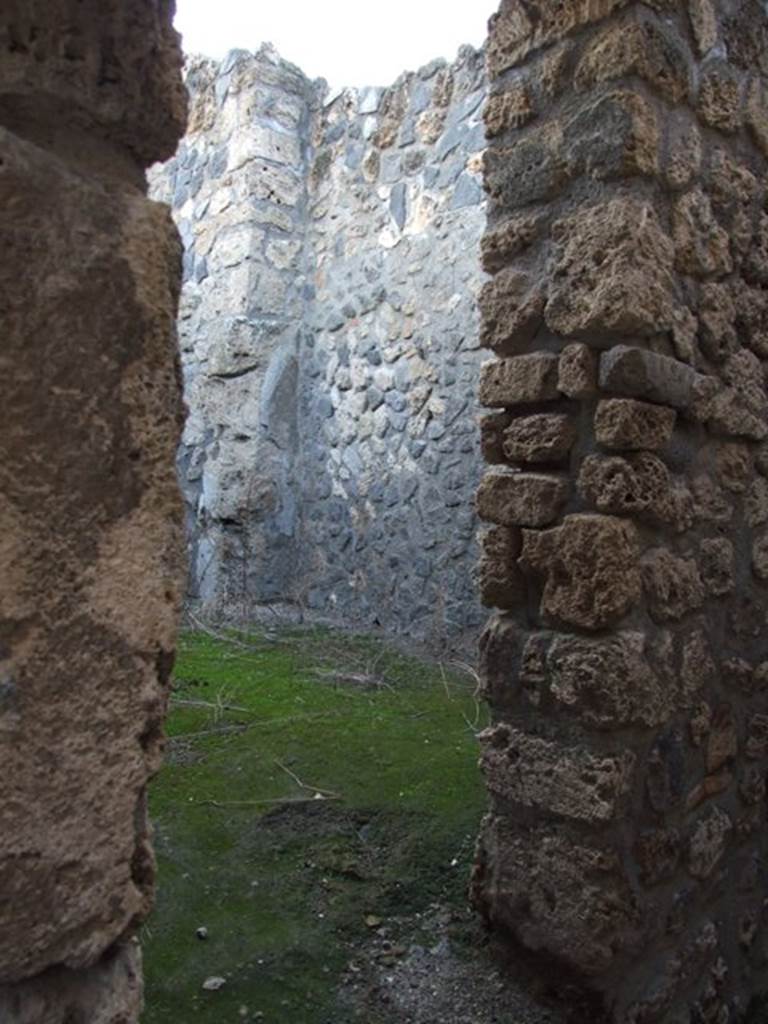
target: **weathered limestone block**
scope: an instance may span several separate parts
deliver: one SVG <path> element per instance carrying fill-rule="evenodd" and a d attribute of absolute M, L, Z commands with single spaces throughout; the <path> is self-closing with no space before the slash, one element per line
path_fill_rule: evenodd
<path fill-rule="evenodd" d="M 183 419 L 174 327 L 181 274 L 181 247 L 167 210 L 145 199 L 144 167 L 174 151 L 185 120 L 185 96 L 180 77 L 181 56 L 167 1 L 11 3 L 0 18 L 0 282 L 4 325 L 0 421 L 0 527 L 2 534 L 0 764 L 5 783 L 0 822 L 0 1017 L 11 1024 L 136 1023 L 141 1007 L 140 955 L 130 939 L 153 905 L 154 865 L 146 807 L 146 784 L 159 767 L 183 576 L 183 516 L 174 463 Z"/>
<path fill-rule="evenodd" d="M 527 948 L 551 956 L 556 963 L 567 962 L 589 976 L 596 975 L 610 967 L 622 951 L 633 948 L 641 935 L 636 904 L 614 851 L 573 839 L 555 827 L 519 828 L 505 816 L 491 814 L 484 820 L 473 879 L 474 899 L 492 923 L 505 927 Z"/>
<path fill-rule="evenodd" d="M 641 349 L 618 344 L 600 357 L 600 385 L 602 389 L 671 406 L 677 409 L 686 409 L 693 401 L 693 388 L 696 377 L 695 371 L 678 360 Z"/>
<path fill-rule="evenodd" d="M 626 458 L 615 456 L 589 456 L 583 461 L 578 480 L 578 489 L 585 500 L 602 512 L 622 516 L 650 517 L 658 522 L 674 521 L 675 509 L 671 497 L 671 480 L 669 472 L 662 461 L 648 452 Z"/>
<path fill-rule="evenodd" d="M 662 448 L 671 440 L 676 420 L 676 413 L 674 409 L 631 399 L 610 399 L 599 402 L 595 415 L 595 436 L 598 444 L 610 449 L 656 451 Z"/>
<path fill-rule="evenodd" d="M 702 541 L 701 546 L 700 563 L 701 579 L 711 596 L 720 597 L 732 592 L 735 588 L 735 554 L 732 542 L 726 538 L 710 538 Z"/>
<path fill-rule="evenodd" d="M 673 707 L 673 696 L 667 684 L 650 665 L 645 652 L 647 640 L 642 633 L 620 632 L 606 639 L 592 640 L 565 634 L 556 635 L 547 651 L 546 662 L 548 688 L 560 703 L 570 708 L 579 719 L 599 729 L 617 728 L 633 724 L 656 727 L 667 720 Z"/>
<path fill-rule="evenodd" d="M 557 519 L 567 500 L 568 486 L 565 480 L 553 475 L 522 473 L 506 468 L 499 468 L 486 473 L 477 492 L 476 507 L 481 519 L 504 526 L 542 527 L 550 524 Z"/>
<path fill-rule="evenodd" d="M 547 413 L 513 418 L 504 433 L 504 451 L 510 462 L 533 463 L 555 463 L 560 462 L 567 457 L 576 439 L 576 427 L 572 418 L 563 414 Z"/>
<path fill-rule="evenodd" d="M 502 134 L 509 129 L 516 130 L 521 128 L 535 116 L 531 93 L 525 83 L 520 83 L 517 87 L 493 94 L 488 99 L 484 112 L 487 138 L 492 138 Z"/>
<path fill-rule="evenodd" d="M 525 5 L 516 0 L 503 0 L 499 13 L 491 18 L 488 57 L 489 74 L 494 78 L 525 59 L 532 51 L 551 44 L 573 32 L 605 17 L 626 4 L 627 0 L 574 0 L 566 5 L 552 3 L 548 0 L 538 0 L 534 3 Z"/>
<path fill-rule="evenodd" d="M 481 766 L 491 792 L 503 799 L 529 807 L 543 807 L 557 815 L 592 824 L 608 821 L 615 818 L 630 787 L 635 763 L 634 755 L 626 752 L 615 756 L 598 755 L 581 748 L 567 748 L 524 733 L 505 724 L 500 724 L 479 734 L 482 749 Z"/>
<path fill-rule="evenodd" d="M 533 282 L 527 274 L 508 268 L 499 272 L 484 288 L 481 300 L 486 313 L 481 334 L 482 344 L 500 355 L 512 355 L 522 350 L 534 337 L 543 321 L 545 295 L 540 285 Z"/>
<path fill-rule="evenodd" d="M 631 177 L 638 175 L 656 175 L 659 170 L 660 135 L 655 111 L 647 101 L 636 93 L 616 91 L 600 97 L 588 106 L 584 107 L 564 124 L 563 148 L 570 178 L 583 172 L 596 179 Z"/>
<path fill-rule="evenodd" d="M 697 109 L 703 120 L 711 127 L 727 133 L 734 132 L 742 125 L 742 81 L 733 67 L 725 60 L 708 62 L 700 82 Z"/>
<path fill-rule="evenodd" d="M 588 45 L 576 69 L 575 82 L 577 88 L 587 89 L 605 81 L 636 75 L 644 80 L 673 106 L 688 98 L 690 70 L 684 46 L 674 32 L 666 30 L 640 12 L 632 15 L 631 19 L 608 24 Z"/>
<path fill-rule="evenodd" d="M 73 1021 L 86 1021 L 90 1024 L 133 1024 L 138 1021 L 143 1007 L 143 993 L 141 952 L 137 939 L 112 947 L 94 966 L 79 970 L 70 970 L 60 967 L 52 967 L 42 977 L 0 987 L 0 1019 L 9 1024 L 69 1024 Z"/>
<path fill-rule="evenodd" d="M 644 554 L 642 562 L 643 580 L 651 615 L 655 621 L 662 622 L 680 619 L 701 607 L 705 597 L 704 588 L 697 564 L 694 559 L 678 557 L 665 548 L 658 548 Z"/>
<path fill-rule="evenodd" d="M 521 548 L 521 535 L 519 530 L 498 526 L 489 528 L 481 534 L 480 541 L 482 555 L 476 571 L 476 578 L 483 605 L 504 609 L 516 608 L 524 598 L 525 590 L 525 581 L 516 564 Z"/>
<path fill-rule="evenodd" d="M 540 129 L 534 129 L 525 138 L 510 148 L 490 148 L 485 152 L 483 162 L 486 188 L 494 204 L 506 209 L 513 210 L 555 198 L 567 182 L 569 173 L 568 163 L 563 146 L 562 130 L 556 125 L 547 125 Z"/>
<path fill-rule="evenodd" d="M 480 418 L 480 436 L 481 448 L 484 461 L 489 464 L 506 464 L 507 460 L 504 450 L 504 442 L 505 432 L 511 421 L 510 415 L 505 412 L 486 414 Z"/>
<path fill-rule="evenodd" d="M 711 875 L 724 854 L 729 836 L 733 829 L 733 822 L 726 812 L 717 807 L 699 820 L 691 836 L 688 859 L 688 869 L 693 878 L 706 879 Z"/>
<path fill-rule="evenodd" d="M 543 575 L 545 581 L 540 610 L 546 620 L 564 623 L 591 630 L 600 629 L 619 621 L 634 605 L 640 596 L 639 546 L 636 530 L 632 523 L 622 519 L 599 515 L 571 515 L 566 517 L 562 526 L 542 532 L 524 530 L 520 563 L 524 570 Z"/>
<path fill-rule="evenodd" d="M 698 277 L 721 276 L 731 273 L 733 265 L 728 234 L 719 224 L 712 210 L 710 198 L 698 188 L 681 196 L 674 209 L 673 227 L 677 266 L 682 272 Z"/>
<path fill-rule="evenodd" d="M 516 406 L 554 400 L 560 396 L 557 388 L 558 366 L 558 357 L 550 353 L 535 353 L 533 354 L 488 361 L 482 364 L 479 395 L 481 403 L 486 406 Z"/>
<path fill-rule="evenodd" d="M 561 352 L 558 368 L 558 390 L 564 395 L 572 399 L 583 399 L 590 398 L 597 392 L 598 359 L 596 353 L 586 345 L 581 343 L 573 343 L 566 346 Z"/>
<path fill-rule="evenodd" d="M 601 203 L 560 219 L 551 229 L 555 246 L 549 270 L 552 279 L 546 310 L 546 322 L 552 330 L 566 337 L 577 335 L 655 334 L 672 323 L 674 292 L 673 270 L 674 250 L 672 241 L 664 232 L 652 207 L 643 201 L 631 198 L 620 198 Z"/>
<path fill-rule="evenodd" d="M 488 231 L 481 240 L 481 251 L 483 266 L 488 273 L 493 273 L 501 269 L 530 246 L 540 234 L 543 228 L 544 219 L 540 214 L 528 213 L 507 218 L 492 230 Z"/>

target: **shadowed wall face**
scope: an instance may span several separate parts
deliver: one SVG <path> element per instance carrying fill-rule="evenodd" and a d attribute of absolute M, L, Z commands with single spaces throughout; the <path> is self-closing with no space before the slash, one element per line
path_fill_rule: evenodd
<path fill-rule="evenodd" d="M 483 736 L 483 767 L 493 801 L 479 847 L 473 894 L 488 918 L 531 952 L 544 975 L 597 993 L 614 1020 L 630 1023 L 737 1020 L 752 994 L 768 987 L 765 913 L 768 638 L 768 402 L 764 378 L 768 353 L 768 215 L 766 211 L 768 20 L 764 5 L 748 0 L 507 2 L 491 22 L 485 180 L 491 204 L 482 257 L 492 277 L 481 298 L 483 341 L 496 355 L 481 371 L 480 398 L 491 410 L 482 427 L 488 470 L 477 496 L 478 513 L 488 522 L 480 574 L 485 602 L 496 609 L 482 640 L 482 674 L 497 723 Z"/>
<path fill-rule="evenodd" d="M 3 579 L 0 595 L 0 770 L 4 786 L 0 828 L 0 1019 L 10 1022 L 134 1022 L 142 1003 L 139 956 L 131 937 L 152 904 L 154 868 L 145 808 L 146 781 L 158 767 L 182 576 L 181 506 L 174 474 L 174 457 L 182 421 L 174 326 L 181 267 L 181 249 L 168 212 L 145 198 L 144 167 L 171 154 L 184 128 L 185 104 L 171 0 L 135 0 L 131 2 L 5 2 L 0 20 L 0 315 L 3 325 L 0 413 L 0 545 Z"/>

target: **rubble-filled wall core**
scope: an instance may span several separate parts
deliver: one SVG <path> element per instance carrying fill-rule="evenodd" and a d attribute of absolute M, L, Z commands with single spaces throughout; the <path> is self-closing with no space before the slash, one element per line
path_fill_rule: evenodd
<path fill-rule="evenodd" d="M 312 83 L 266 45 L 256 54 L 235 51 L 221 64 L 193 58 L 186 77 L 192 98 L 190 129 L 175 160 L 153 173 L 153 194 L 171 203 L 187 250 L 180 330 L 189 417 L 179 458 L 191 540 L 191 596 L 209 613 L 250 617 L 260 605 L 292 605 L 315 615 L 456 644 L 473 643 L 483 618 L 473 583 L 475 518 L 471 499 L 480 475 L 475 384 L 483 356 L 479 346 L 476 301 L 483 279 L 477 255 L 485 214 L 479 167 L 484 141 L 482 110 L 486 93 L 483 55 L 466 46 L 452 65 L 441 60 L 402 77 L 392 87 L 345 90 L 328 99 L 324 83 Z"/>
<path fill-rule="evenodd" d="M 765 388 L 768 351 L 768 12 L 754 0 L 572 0 L 504 0 L 489 29 L 486 179 L 490 220 L 481 248 L 491 278 L 481 298 L 483 342 L 496 354 L 482 369 L 479 394 L 490 411 L 483 427 L 488 470 L 476 497 L 486 527 L 480 576 L 486 603 L 497 608 L 481 640 L 482 679 L 496 722 L 483 736 L 482 764 L 493 803 L 481 836 L 473 888 L 475 903 L 563 991 L 595 994 L 590 1016 L 630 1024 L 736 1021 L 744 1016 L 751 996 L 768 988 L 766 912 L 766 771 L 768 767 L 768 401 Z"/>
<path fill-rule="evenodd" d="M 186 102 L 171 0 L 5 0 L 0 15 L 0 317 L 3 326 L 0 395 L 0 774 L 0 1019 L 6 1024 L 136 1024 L 142 1003 L 140 956 L 134 934 L 152 904 L 154 869 L 146 812 L 146 783 L 159 766 L 164 716 L 183 578 L 182 508 L 174 471 L 174 456 L 182 423 L 174 321 L 181 273 L 181 249 L 168 210 L 146 200 L 145 166 L 171 155 L 184 128 Z"/>

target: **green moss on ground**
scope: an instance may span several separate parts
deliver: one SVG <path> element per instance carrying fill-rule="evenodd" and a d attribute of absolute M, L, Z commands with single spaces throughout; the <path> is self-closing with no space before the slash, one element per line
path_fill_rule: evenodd
<path fill-rule="evenodd" d="M 159 872 L 158 907 L 142 933 L 148 994 L 144 1024 L 253 1020 L 297 1024 L 339 1024 L 359 1018 L 337 998 L 343 972 L 380 918 L 419 913 L 436 900 L 460 907 L 464 902 L 473 843 L 485 804 L 473 732 L 484 724 L 470 673 L 411 658 L 377 640 L 317 630 L 220 638 L 201 633 L 182 636 L 169 727 L 169 759 L 151 789 L 150 808 L 156 834 Z M 204 979 L 222 975 L 227 984 L 216 993 L 201 990 Z M 208 940 L 196 938 L 198 927 L 208 928 Z"/>

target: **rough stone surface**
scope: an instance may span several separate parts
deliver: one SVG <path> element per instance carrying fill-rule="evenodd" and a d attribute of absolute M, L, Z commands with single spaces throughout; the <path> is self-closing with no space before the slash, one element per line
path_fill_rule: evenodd
<path fill-rule="evenodd" d="M 0 608 L 0 761 L 5 785 L 0 820 L 0 1018 L 10 1024 L 136 1024 L 143 1001 L 139 952 L 131 938 L 152 906 L 155 869 L 146 810 L 146 784 L 159 766 L 183 575 L 182 507 L 173 462 L 183 420 L 174 328 L 181 274 L 181 247 L 167 209 L 146 200 L 145 165 L 172 153 L 182 132 L 185 106 L 172 4 L 164 1 L 11 3 L 0 18 L 0 288 L 3 319 L 0 481 L 3 581 Z"/>
<path fill-rule="evenodd" d="M 547 531 L 525 530 L 523 537 L 521 564 L 526 570 L 545 577 L 540 609 L 545 620 L 564 623 L 591 630 L 601 629 L 618 621 L 632 608 L 639 598 L 640 582 L 638 559 L 639 546 L 636 528 L 628 521 L 607 516 L 587 515 L 566 516 L 562 525 Z"/>
<path fill-rule="evenodd" d="M 480 295 L 483 340 L 503 356 L 483 368 L 480 393 L 495 417 L 483 450 L 503 477 L 535 475 L 568 484 L 567 499 L 549 524 L 521 528 L 522 543 L 494 560 L 494 591 L 513 597 L 489 623 L 481 639 L 480 682 L 494 723 L 482 740 L 492 804 L 478 846 L 472 898 L 495 929 L 529 952 L 544 987 L 563 998 L 575 1019 L 628 1024 L 735 1024 L 750 1020 L 750 998 L 768 990 L 764 872 L 768 717 L 765 713 L 768 595 L 768 399 L 768 221 L 765 185 L 768 155 L 768 11 L 754 0 L 662 0 L 570 3 L 504 0 L 489 30 L 490 134 L 485 163 L 489 224 L 482 251 L 495 284 Z M 546 296 L 543 323 L 516 320 L 532 292 Z M 633 756 L 627 791 L 606 768 L 620 753 Z M 498 350 L 505 316 L 519 349 Z"/>
<path fill-rule="evenodd" d="M 519 473 L 504 467 L 487 472 L 479 487 L 476 500 L 478 514 L 484 520 L 507 526 L 544 527 L 557 519 L 567 500 L 568 489 L 565 481 L 555 476 L 529 473 Z"/>
<path fill-rule="evenodd" d="M 612 399 L 599 402 L 595 416 L 595 435 L 598 443 L 607 448 L 621 450 L 645 450 L 654 451 L 662 448 L 672 439 L 676 418 L 675 410 L 666 407 L 629 399 Z"/>
<path fill-rule="evenodd" d="M 180 333 L 187 400 L 191 409 L 178 459 L 190 536 L 190 598 L 211 616 L 246 619 L 270 610 L 407 633 L 453 649 L 473 644 L 483 615 L 471 581 L 477 554 L 472 499 L 480 474 L 472 458 L 479 446 L 473 390 L 482 360 L 476 302 L 484 282 L 477 254 L 486 212 L 480 180 L 485 82 L 482 54 L 465 47 L 454 65 L 437 64 L 402 76 L 388 89 L 345 89 L 332 98 L 266 45 L 256 55 L 238 51 L 221 63 L 194 59 L 186 72 L 193 105 L 189 132 L 175 159 L 153 173 L 153 195 L 171 203 L 186 249 Z M 499 345 L 535 325 L 535 313 L 520 309 L 517 329 L 503 319 L 514 309 L 500 290 Z"/>

